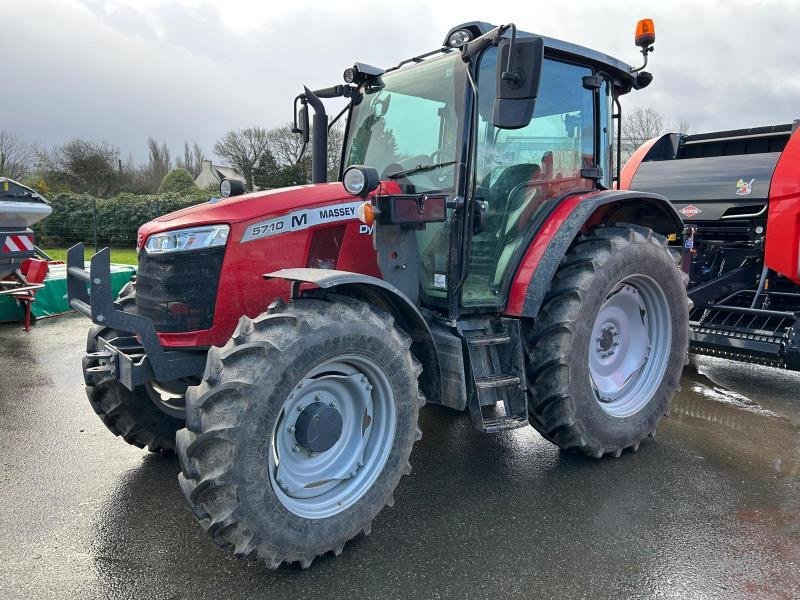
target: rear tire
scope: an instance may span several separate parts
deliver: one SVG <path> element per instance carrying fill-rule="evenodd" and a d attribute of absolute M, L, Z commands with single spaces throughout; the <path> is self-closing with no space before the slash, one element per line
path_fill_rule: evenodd
<path fill-rule="evenodd" d="M 596 228 L 578 238 L 562 261 L 543 303 L 539 316 L 526 333 L 529 361 L 529 421 L 544 437 L 561 448 L 599 458 L 607 453 L 617 457 L 627 448 L 637 450 L 643 438 L 653 435 L 679 385 L 688 345 L 688 308 L 684 279 L 666 245 L 665 239 L 643 226 L 621 225 Z M 629 360 L 640 367 L 612 373 L 608 379 L 597 374 L 610 360 L 624 364 Z M 614 325 L 599 322 L 607 318 L 609 323 L 618 315 L 622 315 L 620 330 Z M 625 306 L 634 318 L 626 318 Z"/>
<path fill-rule="evenodd" d="M 177 444 L 182 470 L 178 481 L 202 528 L 223 548 L 232 548 L 238 557 L 256 553 L 272 570 L 285 562 L 298 562 L 306 569 L 316 556 L 331 552 L 338 555 L 347 541 L 362 532 L 368 534 L 373 520 L 385 505 L 393 505 L 393 492 L 402 475 L 410 473 L 409 456 L 414 442 L 422 436 L 417 424 L 418 410 L 425 403 L 417 382 L 422 369 L 410 352 L 411 339 L 395 326 L 390 314 L 363 302 L 339 295 L 293 300 L 287 307 L 277 301 L 268 312 L 253 320 L 243 316 L 227 346 L 211 349 L 203 382 L 187 392 L 187 428 L 178 433 Z M 312 402 L 336 408 L 346 417 L 332 444 L 312 453 L 298 417 Z M 324 477 L 315 472 L 318 482 L 307 475 L 315 461 L 329 461 Z M 389 397 L 388 412 L 393 418 L 380 421 L 378 399 Z M 354 438 L 363 445 L 363 455 L 344 450 Z M 352 403 L 357 418 L 348 420 L 345 405 Z M 338 382 L 353 378 L 353 388 L 337 388 Z M 384 440 L 383 446 L 373 445 L 372 439 Z M 355 435 L 347 423 L 357 423 Z M 352 368 L 349 378 L 340 372 Z M 378 431 L 392 434 L 378 438 Z M 364 406 L 373 406 L 369 416 Z"/>

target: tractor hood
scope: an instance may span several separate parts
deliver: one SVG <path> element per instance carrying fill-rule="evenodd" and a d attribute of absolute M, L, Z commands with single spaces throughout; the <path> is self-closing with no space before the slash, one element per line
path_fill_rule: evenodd
<path fill-rule="evenodd" d="M 306 185 L 263 191 L 208 202 L 183 209 L 157 218 L 139 228 L 138 237 L 139 243 L 153 233 L 189 227 L 220 223 L 232 224 L 277 216 L 296 209 L 347 199 L 353 199 L 338 182 Z"/>

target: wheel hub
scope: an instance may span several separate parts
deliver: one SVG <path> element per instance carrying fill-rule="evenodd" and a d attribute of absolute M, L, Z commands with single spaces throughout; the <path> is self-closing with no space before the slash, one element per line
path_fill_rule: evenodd
<path fill-rule="evenodd" d="M 299 445 L 308 452 L 317 453 L 324 453 L 334 446 L 341 436 L 343 425 L 343 419 L 335 401 L 331 399 L 330 403 L 316 401 L 304 408 L 298 417 L 295 426 L 295 437 Z"/>
<path fill-rule="evenodd" d="M 626 279 L 610 292 L 597 314 L 592 332 L 592 345 L 589 352 L 589 372 L 596 397 L 605 412 L 618 417 L 629 416 L 645 406 L 657 385 L 666 366 L 671 335 L 669 329 L 670 315 L 664 294 L 650 278 L 636 275 Z M 654 348 L 653 343 L 654 338 L 665 345 Z"/>
<path fill-rule="evenodd" d="M 599 355 L 603 358 L 616 354 L 616 349 L 619 345 L 619 333 L 614 323 L 612 322 L 605 322 L 601 328 L 600 335 L 595 339 L 598 343 L 596 350 Z"/>
<path fill-rule="evenodd" d="M 274 489 L 283 504 L 294 513 L 307 518 L 319 518 L 340 512 L 366 492 L 381 470 L 391 448 L 396 418 L 396 408 L 388 378 L 373 362 L 361 357 L 347 356 L 320 364 L 295 386 L 284 402 L 281 414 L 274 428 L 269 451 L 270 477 Z"/>

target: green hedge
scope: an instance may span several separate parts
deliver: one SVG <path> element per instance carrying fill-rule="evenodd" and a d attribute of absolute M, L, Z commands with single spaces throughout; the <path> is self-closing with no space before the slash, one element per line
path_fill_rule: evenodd
<path fill-rule="evenodd" d="M 103 199 L 81 194 L 60 194 L 49 199 L 53 210 L 51 215 L 35 226 L 38 245 L 56 247 L 82 242 L 89 244 L 94 242 L 93 223 L 93 213 L 97 210 L 97 232 L 99 244 L 121 247 L 134 247 L 137 230 L 143 224 L 159 216 L 209 200 L 214 194 L 205 190 L 188 190 L 180 193 L 164 193 L 149 195 L 137 195 L 125 193 L 109 199 Z"/>

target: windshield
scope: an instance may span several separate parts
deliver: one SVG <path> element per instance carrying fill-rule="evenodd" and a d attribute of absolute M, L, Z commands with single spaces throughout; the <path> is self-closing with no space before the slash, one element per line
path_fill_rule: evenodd
<path fill-rule="evenodd" d="M 345 151 L 345 165 L 361 164 L 376 168 L 383 179 L 393 178 L 407 194 L 451 189 L 454 185 L 456 152 L 459 123 L 457 100 L 463 97 L 457 90 L 458 80 L 455 76 L 458 54 L 454 53 L 412 67 L 390 72 L 362 87 L 362 95 L 353 108 L 350 119 L 349 134 Z"/>

